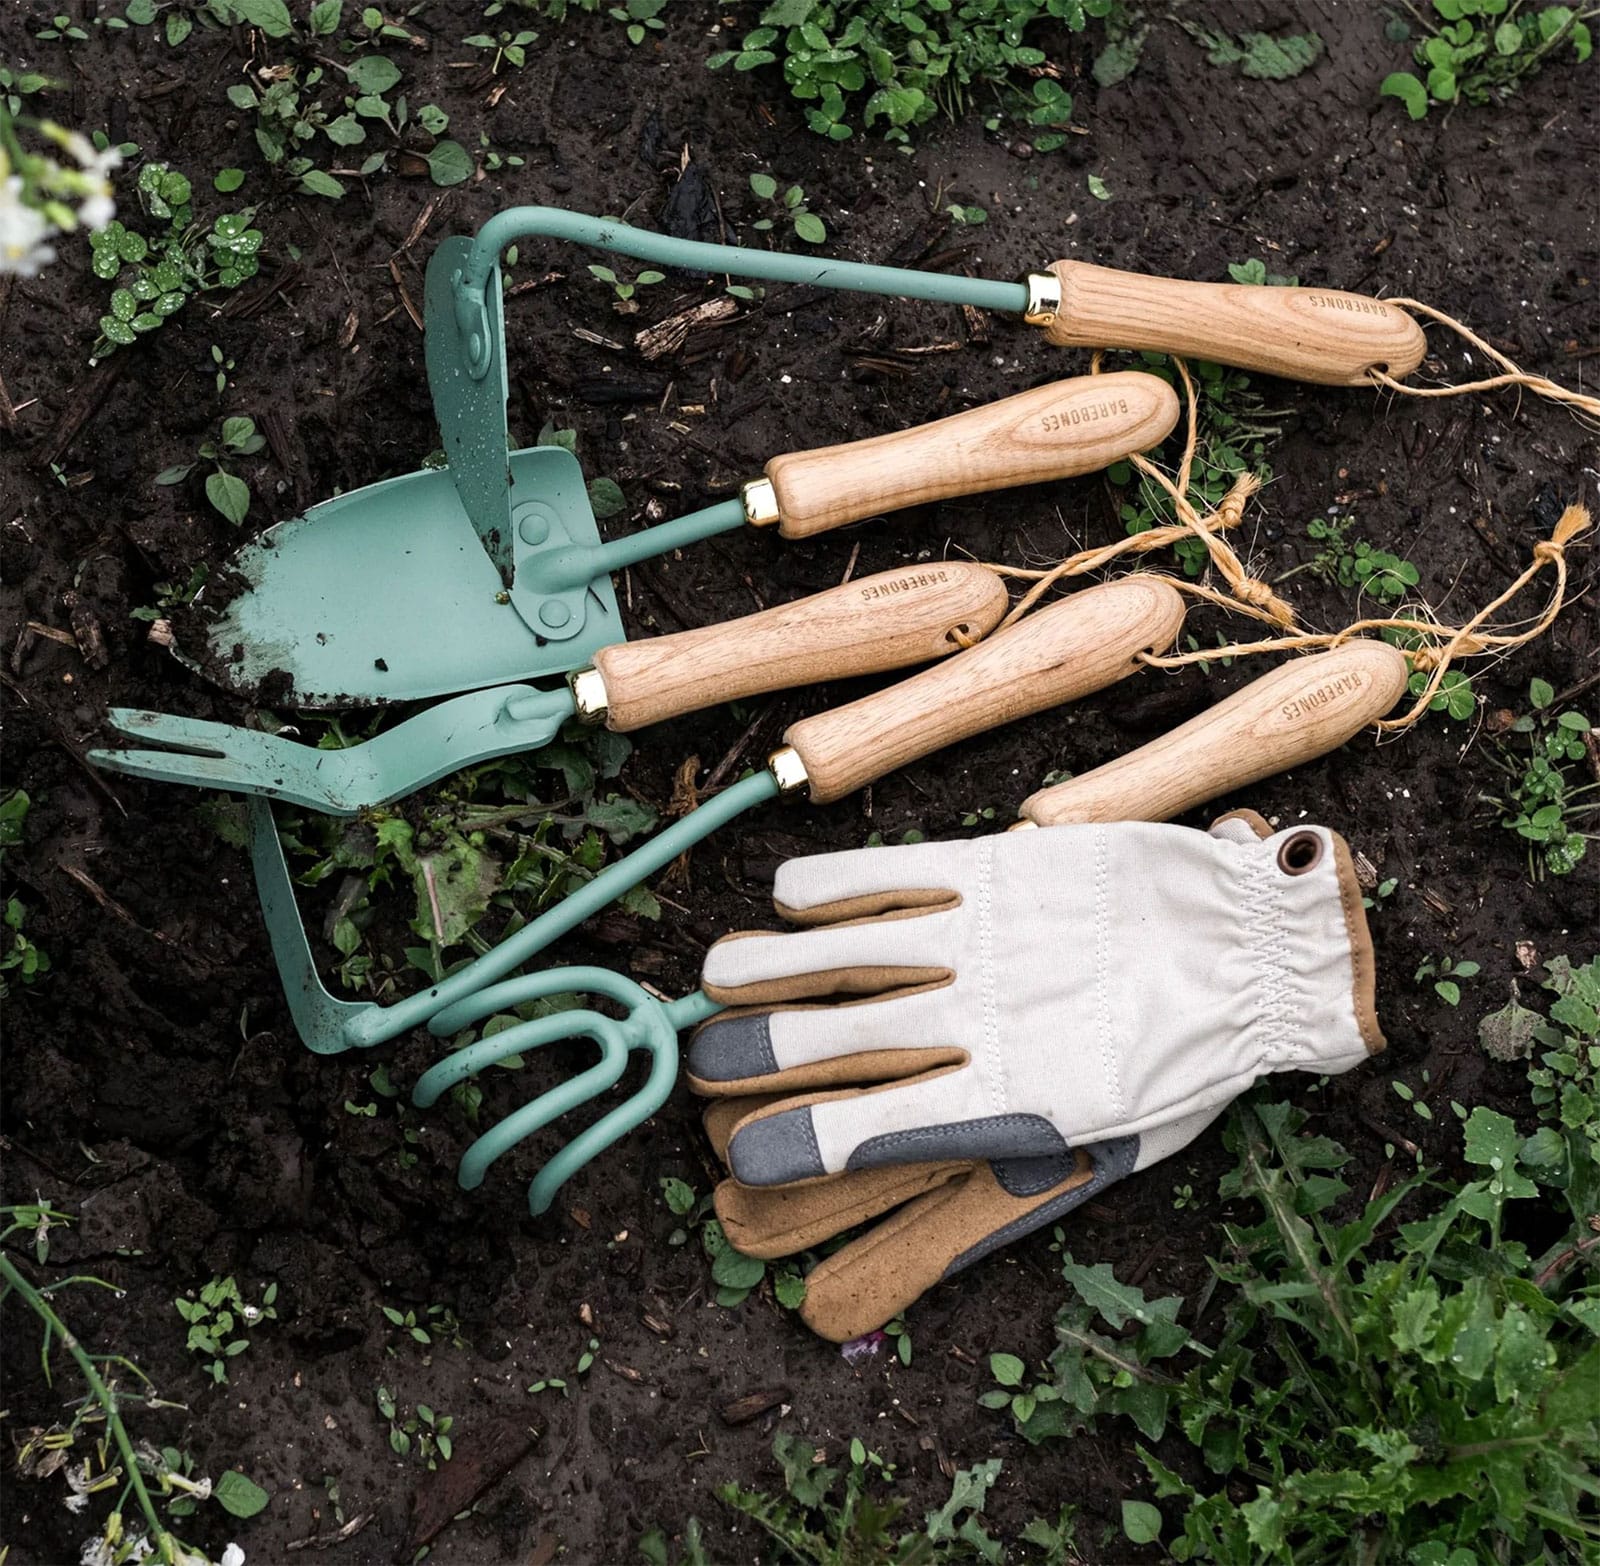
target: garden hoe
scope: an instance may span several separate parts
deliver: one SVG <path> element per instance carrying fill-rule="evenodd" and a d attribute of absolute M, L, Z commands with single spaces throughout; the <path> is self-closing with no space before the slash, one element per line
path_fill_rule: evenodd
<path fill-rule="evenodd" d="M 203 593 L 195 602 L 206 645 L 193 666 L 233 691 L 303 708 L 339 707 L 424 698 L 566 672 L 589 663 L 598 649 L 624 639 L 609 573 L 714 535 L 754 524 L 797 539 L 906 506 L 1091 472 L 1162 442 L 1179 420 L 1177 396 L 1160 378 L 1131 371 L 1053 383 L 904 432 L 771 459 L 738 497 L 602 544 L 578 460 L 559 445 L 508 452 L 505 362 L 498 269 L 486 280 L 493 302 L 483 319 L 495 349 L 486 373 L 474 377 L 457 331 L 453 277 L 471 242 L 445 240 L 428 267 L 426 353 L 435 408 L 449 462 L 448 469 L 402 475 L 336 498 L 271 528 L 232 558 L 220 595 Z"/>
<path fill-rule="evenodd" d="M 1355 640 L 1333 650 L 1296 660 L 1258 679 L 1158 740 L 1078 777 L 1035 793 L 1024 801 L 1013 829 L 1088 821 L 1169 820 L 1231 791 L 1326 754 L 1390 710 L 1406 689 L 1407 664 L 1399 650 L 1374 640 Z M 429 1030 L 443 1038 L 523 1004 L 561 994 L 592 994 L 623 1006 L 627 1015 L 619 1022 L 592 1010 L 568 1011 L 519 1023 L 445 1057 L 418 1079 L 412 1103 L 426 1109 L 457 1084 L 504 1059 L 570 1037 L 587 1037 L 601 1046 L 602 1060 L 584 1075 L 543 1094 L 478 1137 L 462 1156 L 458 1179 L 463 1189 L 476 1189 L 493 1161 L 567 1111 L 610 1087 L 621 1077 L 630 1048 L 650 1054 L 650 1076 L 641 1091 L 570 1141 L 541 1168 L 529 1187 L 530 1211 L 540 1215 L 569 1176 L 629 1129 L 663 1100 L 676 1072 L 675 1033 L 705 1021 L 723 1008 L 702 992 L 665 1002 L 622 975 L 600 968 L 559 968 L 496 983 L 436 1013 Z M 904 1169 L 861 1174 L 862 1186 L 892 1195 L 885 1207 L 904 1201 Z M 886 1209 L 875 1207 L 854 1219 L 861 1222 Z"/>
<path fill-rule="evenodd" d="M 544 746 L 572 716 L 624 732 L 724 702 L 825 680 L 895 669 L 946 655 L 987 635 L 1002 618 L 1008 602 L 1000 578 L 986 567 L 966 562 L 942 562 L 879 573 L 733 621 L 597 650 L 591 667 L 572 673 L 562 687 L 547 691 L 523 684 L 492 687 L 444 701 L 366 741 L 333 751 L 236 726 L 132 709 L 111 708 L 107 724 L 122 735 L 161 749 L 93 750 L 87 758 L 98 767 L 144 778 L 259 795 L 343 817 L 402 797 L 451 772 L 500 756 Z"/>
<path fill-rule="evenodd" d="M 805 788 L 814 803 L 831 803 L 896 768 L 965 738 L 1088 694 L 1137 671 L 1139 653 L 1170 646 L 1182 625 L 1183 599 L 1171 585 L 1153 577 L 1133 576 L 1082 591 L 1030 616 L 936 666 L 855 702 L 793 723 L 765 767 L 706 802 L 470 964 L 427 990 L 392 1005 L 339 1000 L 326 990 L 317 973 L 268 801 L 251 799 L 252 853 L 258 892 L 279 972 L 300 1037 L 313 1052 L 331 1054 L 386 1042 L 512 973 L 547 946 L 746 809 Z M 601 1065 L 520 1112 L 512 1142 L 616 1082 L 634 1048 L 654 1056 L 648 1083 L 582 1140 L 578 1164 L 658 1108 L 676 1075 L 676 1031 L 696 1019 L 695 1002 L 671 1006 L 635 1008 L 625 1025 L 587 1016 L 549 1028 L 550 1038 L 573 1032 L 593 1038 L 603 1050 Z M 627 1000 L 629 981 L 600 970 L 556 970 L 536 977 L 535 994 L 582 989 Z"/>

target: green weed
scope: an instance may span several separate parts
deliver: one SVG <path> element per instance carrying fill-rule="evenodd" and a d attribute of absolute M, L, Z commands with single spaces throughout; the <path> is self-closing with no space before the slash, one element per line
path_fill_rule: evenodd
<path fill-rule="evenodd" d="M 601 264 L 589 264 L 587 269 L 591 276 L 607 285 L 611 290 L 614 297 L 614 307 L 620 313 L 635 313 L 639 307 L 635 296 L 639 288 L 652 286 L 665 280 L 665 273 L 652 269 L 639 270 L 630 279 L 621 275 L 612 267 Z"/>
<path fill-rule="evenodd" d="M 268 1285 L 258 1306 L 245 1300 L 233 1276 L 215 1276 L 198 1291 L 174 1300 L 174 1307 L 189 1327 L 185 1346 L 190 1352 L 211 1357 L 204 1367 L 217 1385 L 228 1383 L 227 1361 L 248 1350 L 251 1332 L 265 1321 L 275 1320 L 276 1282 Z"/>
<path fill-rule="evenodd" d="M 1480 963 L 1468 960 L 1457 960 L 1447 956 L 1437 960 L 1427 955 L 1418 967 L 1413 980 L 1419 983 L 1429 980 L 1436 995 L 1451 1007 L 1458 1006 L 1461 998 L 1460 981 L 1478 976 L 1481 971 Z"/>
<path fill-rule="evenodd" d="M 1600 18 L 1600 6 L 1531 6 L 1520 0 L 1432 0 L 1431 10 L 1405 6 L 1423 35 L 1412 51 L 1417 70 L 1392 72 L 1380 85 L 1380 94 L 1400 99 L 1412 120 L 1423 119 L 1431 103 L 1484 105 L 1507 100 L 1560 51 L 1570 46 L 1574 63 L 1586 62 L 1593 50 L 1588 23 Z M 1395 16 L 1389 24 L 1389 37 L 1396 42 L 1410 41 L 1413 30 L 1403 18 Z"/>
<path fill-rule="evenodd" d="M 428 1404 L 421 1403 L 408 1407 L 398 1404 L 392 1391 L 381 1384 L 375 1391 L 376 1407 L 389 1425 L 389 1445 L 396 1454 L 403 1458 L 414 1455 L 431 1471 L 436 1470 L 440 1462 L 449 1462 L 453 1455 L 452 1431 L 454 1422 L 452 1417 L 439 1414 Z"/>
<path fill-rule="evenodd" d="M 791 185 L 778 197 L 779 182 L 769 173 L 757 173 L 748 177 L 751 192 L 762 202 L 778 202 L 779 217 L 764 217 L 751 224 L 755 230 L 765 232 L 772 230 L 779 221 L 787 221 L 798 238 L 807 243 L 820 244 L 828 237 L 825 223 L 805 206 L 804 190 L 797 184 Z"/>
<path fill-rule="evenodd" d="M 25 932 L 28 907 L 14 894 L 5 897 L 0 921 L 0 1000 L 10 995 L 7 974 L 15 974 L 22 984 L 31 985 L 50 972 L 51 964 L 48 954 L 39 948 Z M 0 864 L 6 848 L 19 845 L 22 841 L 24 824 L 31 805 L 31 797 L 23 789 L 12 789 L 0 798 Z"/>
<path fill-rule="evenodd" d="M 205 493 L 211 506 L 229 522 L 238 525 L 246 518 L 251 501 L 251 492 L 247 483 L 228 467 L 229 460 L 258 454 L 266 445 L 265 437 L 258 432 L 254 420 L 246 416 L 233 416 L 222 420 L 218 438 L 205 440 L 198 449 L 197 460 L 214 464 L 205 482 Z M 186 463 L 169 467 L 156 475 L 155 484 L 163 486 L 177 485 L 187 479 L 198 463 Z"/>
<path fill-rule="evenodd" d="M 208 227 L 194 220 L 191 181 L 165 163 L 146 163 L 141 169 L 135 188 L 142 209 L 157 225 L 148 236 L 115 219 L 90 237 L 92 269 L 97 277 L 113 285 L 107 313 L 101 317 L 92 355 L 96 360 L 137 340 L 180 311 L 197 293 L 235 289 L 257 273 L 264 234 L 252 225 L 255 207 L 216 217 Z"/>
<path fill-rule="evenodd" d="M 1399 603 L 1420 580 L 1416 566 L 1363 540 L 1350 538 L 1356 519 L 1352 516 L 1333 516 L 1313 519 L 1307 526 L 1307 537 L 1320 546 L 1312 560 L 1294 570 L 1308 570 L 1330 584 L 1355 591 L 1384 605 Z"/>
<path fill-rule="evenodd" d="M 850 119 L 858 111 L 863 128 L 881 126 L 887 139 L 905 142 L 913 130 L 942 113 L 953 119 L 967 112 L 980 92 L 999 109 L 1055 136 L 1035 141 L 1042 151 L 1061 144 L 1072 109 L 1072 97 L 1050 73 L 1044 51 L 1022 40 L 1032 24 L 1049 18 L 1077 33 L 1113 9 L 1113 0 L 966 0 L 962 3 L 927 4 L 922 0 L 772 0 L 736 48 L 713 54 L 706 63 L 713 71 L 729 65 L 741 73 L 779 62 L 791 95 L 801 102 L 810 129 L 835 141 L 853 135 Z M 1025 92 L 1020 83 L 1029 73 L 1034 77 Z"/>
<path fill-rule="evenodd" d="M 1508 780 L 1509 792 L 1503 796 L 1479 796 L 1500 810 L 1500 825 L 1527 842 L 1527 863 L 1532 880 L 1569 874 L 1583 858 L 1594 835 L 1580 830 L 1580 824 L 1600 810 L 1599 783 L 1574 786 L 1562 764 L 1586 759 L 1592 726 L 1586 716 L 1573 710 L 1555 711 L 1555 691 L 1548 681 L 1536 678 L 1529 686 L 1530 711 L 1514 719 L 1509 732 L 1526 740 L 1526 750 L 1501 743 L 1493 754 L 1494 764 Z"/>
<path fill-rule="evenodd" d="M 1177 1561 L 1465 1565 L 1469 1561 L 1582 1559 L 1600 1535 L 1592 1510 L 1600 1434 L 1600 1285 L 1594 1281 L 1589 1218 L 1600 1208 L 1600 1165 L 1582 1132 L 1566 1127 L 1561 1170 L 1534 1158 L 1512 1119 L 1480 1105 L 1465 1115 L 1463 1157 L 1474 1177 L 1442 1184 L 1421 1173 L 1365 1200 L 1336 1176 L 1348 1155 L 1329 1138 L 1305 1134 L 1305 1114 L 1285 1104 L 1242 1103 L 1229 1115 L 1224 1140 L 1238 1158 L 1219 1194 L 1254 1207 L 1258 1221 L 1228 1224 L 1198 1316 L 1216 1324 L 1207 1333 L 1179 1322 L 1182 1297 L 1151 1298 L 1117 1280 L 1109 1264 L 1062 1263 L 1073 1296 L 1057 1317 L 1050 1400 L 1036 1399 L 1019 1432 L 1034 1443 L 1124 1417 L 1152 1444 L 1175 1428 L 1195 1449 L 1208 1478 L 1193 1483 L 1138 1445 L 1157 1498 L 1180 1501 L 1165 1551 Z M 1150 1502 L 1132 1501 L 1126 1516 L 1149 1542 L 1165 1524 Z M 1548 1243 L 1536 1256 L 1520 1236 L 1534 1232 Z"/>

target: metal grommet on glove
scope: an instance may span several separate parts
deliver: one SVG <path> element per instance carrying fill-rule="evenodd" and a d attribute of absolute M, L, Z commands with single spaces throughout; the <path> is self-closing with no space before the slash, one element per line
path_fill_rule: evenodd
<path fill-rule="evenodd" d="M 1278 868 L 1286 875 L 1299 876 L 1310 872 L 1321 862 L 1324 848 L 1323 840 L 1317 833 L 1309 831 L 1299 831 L 1287 838 L 1280 847 L 1277 857 Z"/>

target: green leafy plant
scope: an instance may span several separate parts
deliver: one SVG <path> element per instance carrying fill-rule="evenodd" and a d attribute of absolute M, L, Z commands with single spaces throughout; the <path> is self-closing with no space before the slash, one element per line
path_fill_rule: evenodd
<path fill-rule="evenodd" d="M 753 222 L 754 229 L 764 232 L 772 230 L 778 221 L 785 220 L 790 223 L 796 236 L 807 243 L 819 244 L 825 241 L 827 234 L 825 223 L 806 207 L 803 188 L 797 184 L 789 186 L 778 198 L 778 181 L 769 173 L 756 173 L 749 177 L 750 189 L 757 198 L 765 202 L 780 202 L 778 210 L 782 217 L 765 217 Z"/>
<path fill-rule="evenodd" d="M 228 1383 L 227 1361 L 248 1350 L 251 1332 L 265 1321 L 276 1320 L 277 1283 L 268 1284 L 258 1305 L 245 1300 L 233 1276 L 215 1276 L 198 1291 L 174 1300 L 174 1307 L 189 1327 L 185 1348 L 210 1360 L 204 1366 L 216 1384 Z"/>
<path fill-rule="evenodd" d="M 1460 722 L 1473 716 L 1478 706 L 1470 676 L 1452 668 L 1443 674 L 1440 684 L 1429 700 L 1427 711 L 1432 712 L 1444 712 Z M 1407 687 L 1410 694 L 1417 697 L 1426 689 L 1429 679 L 1428 670 L 1418 670 L 1409 675 Z"/>
<path fill-rule="evenodd" d="M 1269 272 L 1265 262 L 1259 258 L 1252 258 L 1242 263 L 1230 263 L 1227 269 L 1230 277 L 1234 282 L 1242 284 L 1281 287 L 1296 287 L 1299 282 L 1298 276 Z"/>
<path fill-rule="evenodd" d="M 620 275 L 611 267 L 600 264 L 590 264 L 587 269 L 591 276 L 604 283 L 610 288 L 614 296 L 614 308 L 620 313 L 634 313 L 639 307 L 635 295 L 639 288 L 651 286 L 665 280 L 665 274 L 650 268 L 639 271 L 629 279 Z"/>
<path fill-rule="evenodd" d="M 1072 1298 L 1056 1319 L 1055 1401 L 1037 1403 L 1020 1432 L 1034 1443 L 1124 1417 L 1152 1444 L 1174 1428 L 1195 1448 L 1205 1479 L 1186 1478 L 1137 1445 L 1157 1498 L 1180 1501 L 1166 1553 L 1177 1561 L 1466 1565 L 1466 1561 L 1583 1559 L 1600 1535 L 1591 1504 L 1600 1449 L 1600 1288 L 1592 1281 L 1590 1216 L 1600 1202 L 1600 1167 L 1589 1161 L 1543 1189 L 1513 1120 L 1481 1105 L 1465 1116 L 1463 1156 L 1471 1177 L 1441 1185 L 1420 1173 L 1365 1201 L 1335 1175 L 1348 1156 L 1329 1138 L 1304 1134 L 1305 1114 L 1287 1105 L 1243 1102 L 1229 1115 L 1224 1140 L 1238 1158 L 1220 1193 L 1255 1210 L 1259 1221 L 1224 1224 L 1217 1287 L 1194 1330 L 1179 1321 L 1182 1297 L 1152 1299 L 1116 1278 L 1111 1265 L 1062 1262 Z M 1160 1536 L 1162 1517 L 1149 1502 L 1132 1501 L 1124 1517 L 1147 1543 Z M 1544 1215 L 1533 1231 L 1556 1239 L 1536 1257 L 1522 1240 L 1532 1208 Z"/>
<path fill-rule="evenodd" d="M 1428 955 L 1419 965 L 1414 976 L 1415 982 L 1433 981 L 1432 987 L 1436 995 L 1452 1007 L 1457 1006 L 1461 1000 L 1460 982 L 1477 976 L 1482 971 L 1479 963 L 1468 960 L 1457 960 L 1447 956 L 1437 960 Z"/>
<path fill-rule="evenodd" d="M 1420 579 L 1416 566 L 1363 540 L 1349 538 L 1355 523 L 1354 516 L 1314 518 L 1307 526 L 1307 536 L 1321 546 L 1311 561 L 1294 570 L 1307 569 L 1331 584 L 1354 590 L 1385 605 L 1401 602 Z"/>
<path fill-rule="evenodd" d="M 1113 9 L 1113 0 L 982 0 L 929 4 L 922 0 L 772 0 L 737 47 L 709 57 L 708 68 L 748 71 L 781 61 L 783 76 L 813 131 L 837 141 L 854 134 L 849 119 L 856 110 L 865 129 L 882 124 L 886 138 L 905 142 L 913 130 L 942 112 L 953 119 L 966 113 L 979 89 L 1009 112 L 1044 130 L 1066 126 L 1072 109 L 1071 95 L 1051 76 L 1044 51 L 1023 41 L 1026 30 L 1047 17 L 1076 32 Z M 1035 144 L 1045 151 L 1065 140 L 1058 132 L 1048 145 L 1042 136 Z M 1036 73 L 1026 92 L 1019 83 L 1027 73 Z"/>
<path fill-rule="evenodd" d="M 379 1413 L 389 1422 L 389 1443 L 392 1450 L 401 1457 L 414 1455 L 431 1471 L 436 1470 L 440 1462 L 449 1462 L 454 1454 L 451 1433 L 454 1422 L 452 1417 L 438 1414 L 431 1406 L 420 1402 L 410 1409 L 398 1404 L 391 1389 L 380 1385 L 374 1394 Z"/>
<path fill-rule="evenodd" d="M 1431 13 L 1407 7 L 1423 34 L 1412 50 L 1417 71 L 1393 71 L 1380 85 L 1380 94 L 1401 100 L 1411 120 L 1423 119 L 1431 103 L 1484 105 L 1507 100 L 1560 51 L 1570 48 L 1574 63 L 1586 62 L 1593 50 L 1589 23 L 1600 17 L 1600 6 L 1534 6 L 1521 0 L 1432 0 Z M 1398 16 L 1389 24 L 1391 41 L 1410 41 L 1412 29 Z"/>
<path fill-rule="evenodd" d="M 265 437 L 257 431 L 254 420 L 246 416 L 232 416 L 222 420 L 218 437 L 205 440 L 197 450 L 198 462 L 212 462 L 213 470 L 205 480 L 205 493 L 212 507 L 229 522 L 238 525 L 245 519 L 251 502 L 249 485 L 228 467 L 229 460 L 258 454 L 266 445 Z M 184 482 L 197 466 L 197 462 L 176 465 L 163 470 L 154 478 L 157 485 L 170 486 Z"/>
<path fill-rule="evenodd" d="M 35 38 L 44 41 L 60 41 L 65 43 L 86 42 L 89 34 L 66 14 L 57 14 L 52 16 L 47 26 L 34 34 Z"/>
<path fill-rule="evenodd" d="M 252 226 L 254 207 L 216 217 L 208 227 L 194 220 L 190 180 L 164 163 L 146 163 L 140 170 L 136 188 L 142 209 L 159 225 L 149 237 L 114 220 L 91 236 L 91 266 L 96 276 L 113 285 L 108 312 L 101 317 L 92 356 L 98 359 L 162 325 L 200 292 L 235 289 L 257 273 L 263 240 L 262 231 Z"/>
<path fill-rule="evenodd" d="M 1500 810 L 1500 824 L 1527 843 L 1527 862 L 1531 879 L 1569 874 L 1583 858 L 1594 835 L 1579 829 L 1600 807 L 1600 784 L 1573 785 L 1563 764 L 1585 760 L 1592 728 L 1586 716 L 1572 709 L 1555 712 L 1556 693 L 1548 681 L 1536 678 L 1529 686 L 1530 711 L 1514 719 L 1509 732 L 1526 740 L 1527 750 L 1501 743 L 1494 753 L 1494 763 L 1511 785 L 1506 796 L 1479 796 Z"/>
<path fill-rule="evenodd" d="M 464 45 L 492 54 L 491 75 L 498 75 L 503 64 L 521 70 L 526 63 L 528 46 L 537 41 L 538 33 L 532 29 L 506 30 L 491 34 L 482 33 L 470 35 L 462 40 Z"/>
<path fill-rule="evenodd" d="M 380 1307 L 385 1320 L 416 1343 L 425 1347 L 432 1347 L 439 1338 L 458 1349 L 466 1345 L 461 1333 L 460 1323 L 452 1309 L 439 1304 L 425 1306 L 420 1314 L 414 1309 L 403 1311 L 388 1305 Z M 388 1351 L 392 1356 L 394 1351 L 391 1347 Z"/>
<path fill-rule="evenodd" d="M 733 1248 L 720 1223 L 715 1218 L 704 1220 L 700 1230 L 703 1250 L 710 1261 L 712 1278 L 717 1287 L 716 1300 L 719 1306 L 732 1307 L 740 1304 L 769 1277 L 768 1264 L 761 1259 L 744 1255 Z M 795 1310 L 803 1303 L 806 1292 L 804 1277 L 794 1265 L 773 1263 L 770 1277 L 773 1296 L 784 1309 Z"/>

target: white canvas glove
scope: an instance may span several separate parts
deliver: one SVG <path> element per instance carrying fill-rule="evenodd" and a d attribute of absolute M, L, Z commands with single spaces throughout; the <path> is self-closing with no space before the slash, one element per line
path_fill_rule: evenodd
<path fill-rule="evenodd" d="M 843 1171 L 933 1160 L 1038 1158 L 1137 1137 L 1136 1168 L 1186 1142 L 1194 1126 L 1270 1071 L 1344 1072 L 1384 1046 L 1373 1009 L 1373 956 L 1350 852 L 1337 833 L 1308 825 L 1271 835 L 1259 817 L 1240 812 L 1204 831 L 1145 823 L 1073 825 L 1007 833 L 966 842 L 859 850 L 789 861 L 778 871 L 774 903 L 800 932 L 731 934 L 708 951 L 702 982 L 711 997 L 740 1010 L 705 1023 L 690 1046 L 689 1074 L 695 1090 L 710 1096 L 799 1092 L 741 1119 L 728 1141 L 728 1166 L 744 1185 L 777 1185 Z"/>

